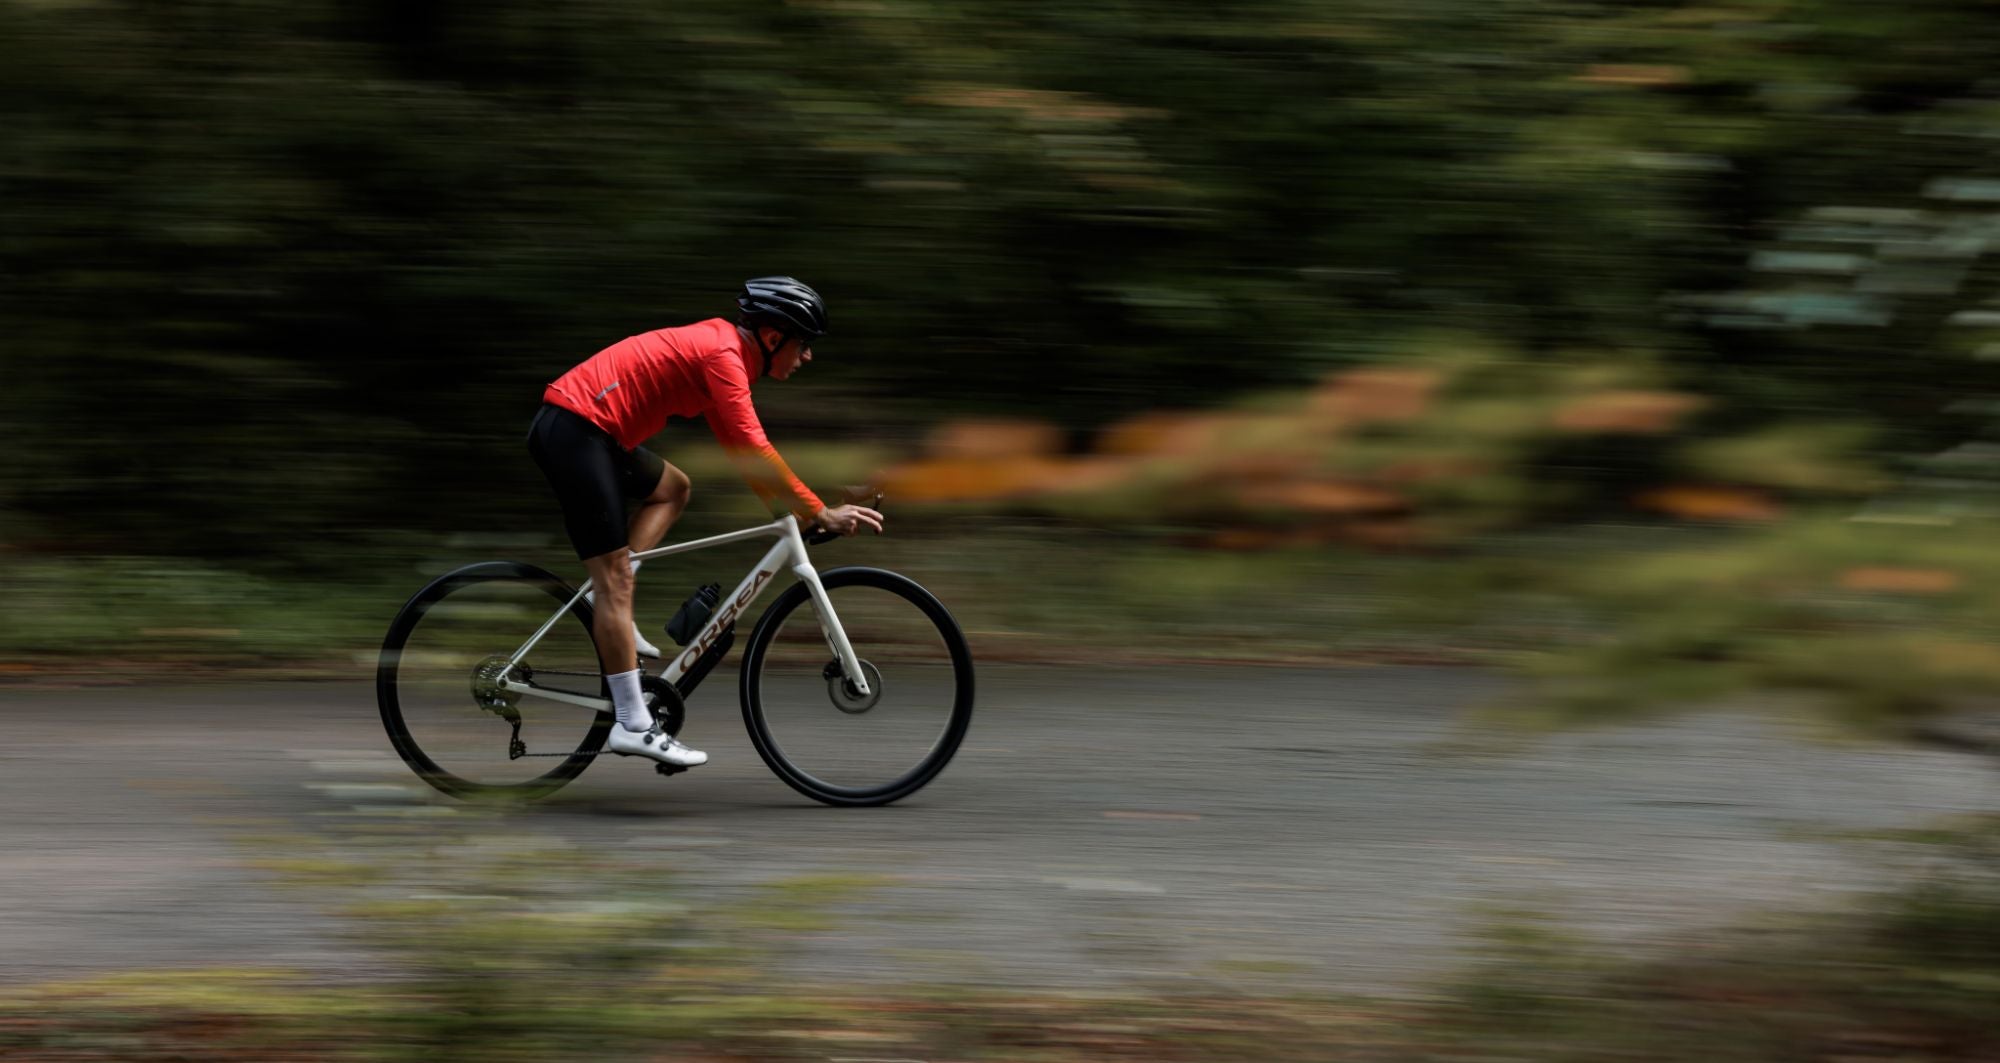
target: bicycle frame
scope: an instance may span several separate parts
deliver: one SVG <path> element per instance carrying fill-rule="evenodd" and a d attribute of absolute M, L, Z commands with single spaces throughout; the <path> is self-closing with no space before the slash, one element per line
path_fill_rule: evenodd
<path fill-rule="evenodd" d="M 770 524 L 633 553 L 634 560 L 645 560 L 770 536 L 778 540 L 731 594 L 719 601 L 717 610 L 690 643 L 658 674 L 670 683 L 676 683 L 786 566 L 809 589 L 822 633 L 848 681 L 864 698 L 870 691 L 858 660 L 810 559 L 796 517 L 788 514 Z M 592 587 L 587 579 L 568 602 L 559 608 L 509 659 L 509 677 L 499 685 L 507 691 L 609 712 L 610 700 L 543 688 L 511 678 L 512 670 Z"/>

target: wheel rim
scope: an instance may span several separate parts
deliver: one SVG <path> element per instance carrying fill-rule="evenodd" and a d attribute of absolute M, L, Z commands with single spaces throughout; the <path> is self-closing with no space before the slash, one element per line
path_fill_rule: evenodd
<path fill-rule="evenodd" d="M 846 682 L 820 628 L 817 613 L 803 595 L 781 614 L 773 612 L 769 637 L 758 644 L 754 670 L 752 731 L 768 761 L 790 784 L 822 800 L 859 802 L 896 797 L 921 785 L 947 762 L 963 733 L 970 687 L 962 646 L 955 646 L 921 603 L 892 585 L 827 579 L 826 590 L 872 689 L 862 698 Z"/>
<path fill-rule="evenodd" d="M 508 655 L 568 598 L 568 589 L 552 578 L 455 575 L 441 579 L 407 607 L 385 649 L 383 682 L 396 718 L 390 729 L 406 759 L 435 787 L 457 795 L 545 789 L 575 774 L 577 753 L 592 751 L 601 732 L 600 713 L 534 696 L 494 697 L 498 654 Z M 573 612 L 557 621 L 510 677 L 530 676 L 536 685 L 592 697 L 603 697 L 603 684 L 588 624 Z M 561 754 L 510 757 L 510 744 L 515 735 L 512 717 L 520 722 L 518 737 L 529 754 Z"/>

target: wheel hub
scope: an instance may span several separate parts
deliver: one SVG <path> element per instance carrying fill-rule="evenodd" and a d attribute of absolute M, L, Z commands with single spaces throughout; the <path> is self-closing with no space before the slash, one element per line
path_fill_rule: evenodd
<path fill-rule="evenodd" d="M 838 661 L 830 662 L 823 673 L 827 680 L 830 700 L 837 709 L 847 714 L 860 714 L 869 711 L 879 702 L 883 687 L 881 673 L 870 661 L 862 660 L 858 663 L 869 690 L 866 695 L 861 694 L 843 674 Z"/>

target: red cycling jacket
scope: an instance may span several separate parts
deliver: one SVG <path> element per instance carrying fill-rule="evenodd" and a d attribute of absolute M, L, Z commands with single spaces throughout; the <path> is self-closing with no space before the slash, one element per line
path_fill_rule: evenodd
<path fill-rule="evenodd" d="M 735 325 L 720 318 L 634 335 L 599 352 L 549 384 L 543 399 L 587 418 L 629 451 L 662 430 L 669 416 L 705 416 L 715 437 L 737 463 L 752 488 L 767 505 L 782 497 L 802 521 L 812 519 L 823 508 L 819 499 L 797 478 L 769 442 L 752 405 L 750 384 L 762 371 L 762 352 L 745 349 Z"/>

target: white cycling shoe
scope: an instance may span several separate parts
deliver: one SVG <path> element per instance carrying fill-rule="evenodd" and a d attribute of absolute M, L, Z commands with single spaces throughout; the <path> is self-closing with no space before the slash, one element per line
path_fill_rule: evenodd
<path fill-rule="evenodd" d="M 707 754 L 679 742 L 672 736 L 666 735 L 657 721 L 650 730 L 634 732 L 614 724 L 608 735 L 605 748 L 614 754 L 645 757 L 675 767 L 686 768 L 705 764 L 709 758 Z"/>

